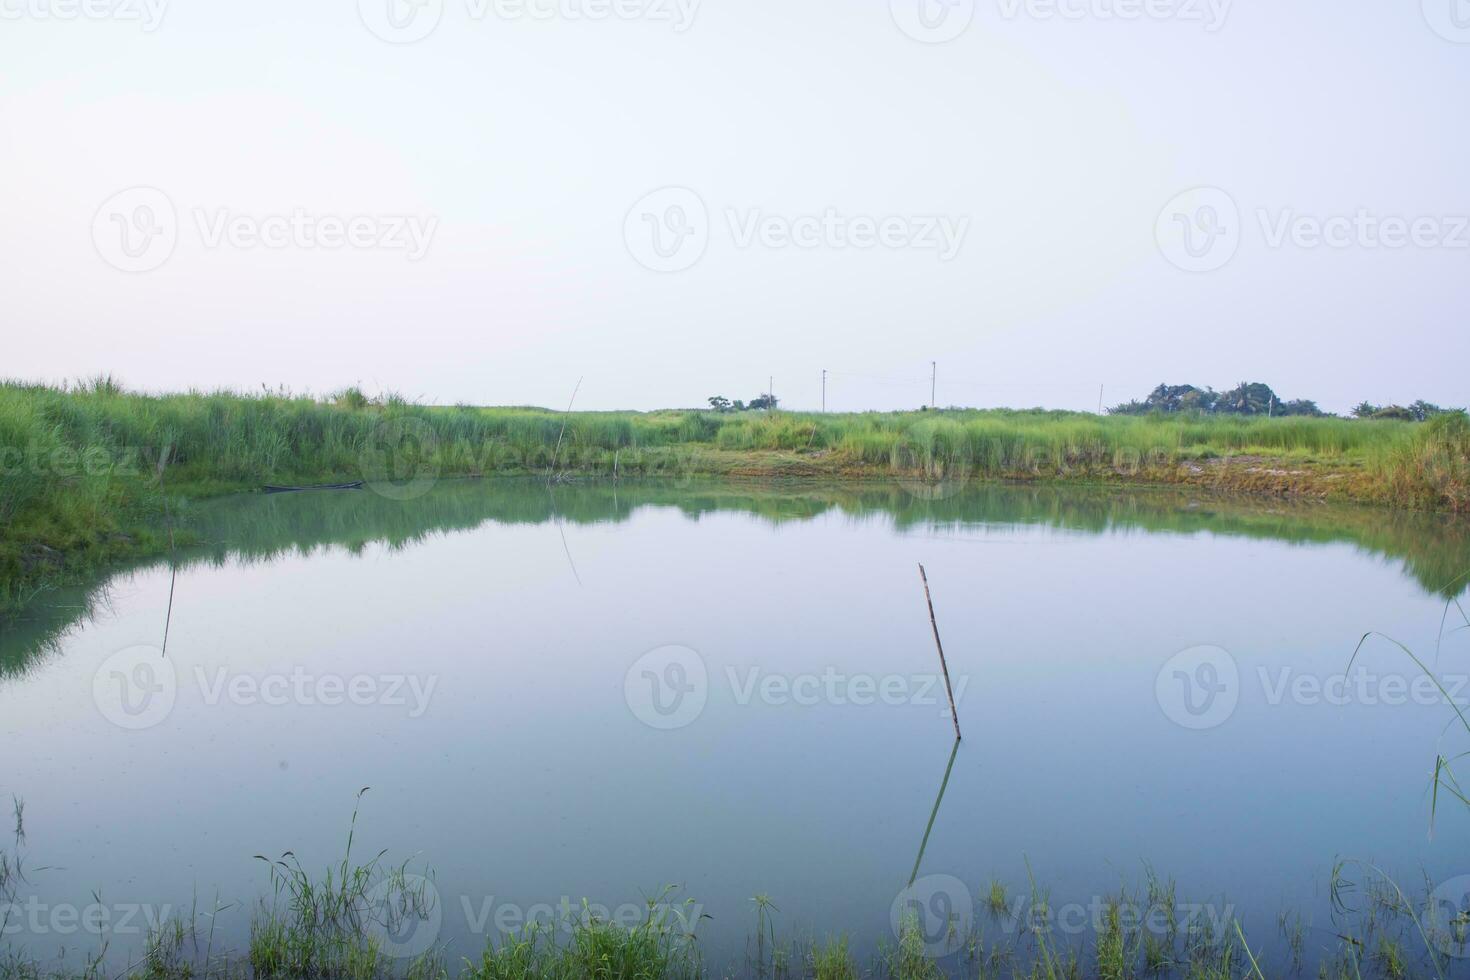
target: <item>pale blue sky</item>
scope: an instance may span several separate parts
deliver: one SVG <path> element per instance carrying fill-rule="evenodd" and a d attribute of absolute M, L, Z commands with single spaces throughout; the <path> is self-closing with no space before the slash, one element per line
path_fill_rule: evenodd
<path fill-rule="evenodd" d="M 563 405 L 582 375 L 579 408 L 649 408 L 756 395 L 770 375 L 790 408 L 817 408 L 824 366 L 832 409 L 913 407 L 927 400 L 929 361 L 938 360 L 940 403 L 1088 408 L 1144 394 L 1159 381 L 1226 387 L 1249 378 L 1342 412 L 1359 400 L 1465 403 L 1470 237 L 1453 219 L 1470 213 L 1463 97 L 1470 79 L 1470 45 L 1450 0 L 1402 2 L 1153 0 L 1139 19 L 1104 17 L 1120 0 L 1060 0 L 1068 16 L 1049 16 L 1046 0 L 977 0 L 970 26 L 943 44 L 915 40 L 918 0 L 668 0 L 626 0 L 604 20 L 519 16 L 509 0 L 426 0 L 438 26 L 415 44 L 380 40 L 389 0 L 237 4 L 174 0 L 154 25 L 142 0 L 92 0 L 105 17 L 56 20 L 70 0 L 0 0 L 0 267 L 5 297 L 0 375 L 53 379 L 110 371 L 144 389 L 280 384 L 321 392 L 358 381 L 429 401 Z M 216 221 L 299 213 L 313 220 L 375 216 L 384 235 L 403 217 L 433 229 L 422 259 L 401 250 L 210 244 Z M 758 217 L 785 229 L 830 211 L 845 223 L 898 217 L 915 236 L 940 218 L 966 228 L 956 255 L 817 237 L 812 247 L 771 247 L 741 234 Z M 706 210 L 705 248 L 687 269 L 651 272 L 625 234 L 644 225 L 633 205 L 661 187 L 689 188 Z M 1212 272 L 1186 272 L 1170 262 L 1168 203 L 1195 187 L 1221 188 L 1238 209 L 1232 259 Z M 109 199 L 139 185 L 163 191 L 176 216 L 176 246 L 159 267 L 128 274 L 108 264 Z M 1325 221 L 1364 210 L 1376 220 L 1433 218 L 1423 247 L 1271 245 L 1283 215 Z M 943 33 L 963 24 L 965 0 L 928 10 Z"/>

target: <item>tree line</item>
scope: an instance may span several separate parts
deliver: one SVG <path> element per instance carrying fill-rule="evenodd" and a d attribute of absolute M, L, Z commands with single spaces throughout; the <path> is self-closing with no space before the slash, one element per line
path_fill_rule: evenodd
<path fill-rule="evenodd" d="M 743 412 L 751 410 L 773 410 L 778 407 L 779 401 L 773 394 L 763 393 L 748 403 L 738 400 L 733 401 L 723 396 L 715 396 L 707 399 L 712 410 L 719 413 Z"/>
<path fill-rule="evenodd" d="M 1308 399 L 1281 399 L 1267 384 L 1243 382 L 1229 391 L 1218 392 L 1208 387 L 1202 389 L 1192 385 L 1158 385 L 1144 401 L 1133 400 L 1108 409 L 1109 414 L 1130 415 L 1188 413 L 1253 416 L 1288 416 L 1327 417 L 1331 414 L 1321 410 L 1315 401 Z M 1352 417 L 1363 419 L 1395 419 L 1407 421 L 1423 421 L 1434 416 L 1463 409 L 1447 409 L 1419 399 L 1410 405 L 1377 405 L 1364 401 L 1352 410 Z"/>
<path fill-rule="evenodd" d="M 1281 399 L 1268 384 L 1256 382 L 1244 382 L 1224 392 L 1190 385 L 1159 384 L 1143 401 L 1133 400 L 1106 409 L 1109 415 L 1181 414 L 1287 417 L 1335 417 L 1310 399 Z M 1376 405 L 1365 400 L 1352 409 L 1351 417 L 1362 419 L 1386 419 L 1422 422 L 1435 416 L 1465 410 L 1456 408 L 1445 408 L 1423 400 L 1418 400 L 1408 405 Z M 774 410 L 779 407 L 779 401 L 773 394 L 763 393 L 747 402 L 716 395 L 707 399 L 711 411 L 724 414 L 749 411 Z"/>

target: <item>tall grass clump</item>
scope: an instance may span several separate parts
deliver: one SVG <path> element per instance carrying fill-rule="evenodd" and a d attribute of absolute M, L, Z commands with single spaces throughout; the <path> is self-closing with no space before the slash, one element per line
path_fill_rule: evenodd
<path fill-rule="evenodd" d="M 847 937 L 834 938 L 814 948 L 811 955 L 809 973 L 813 980 L 858 980 L 860 973 L 858 966 L 849 949 Z"/>
<path fill-rule="evenodd" d="M 558 941 L 557 929 L 537 922 L 498 942 L 491 940 L 477 959 L 466 961 L 461 980 L 696 980 L 703 974 L 693 933 L 681 917 L 671 914 L 663 901 L 669 891 L 648 902 L 645 918 L 628 928 L 593 916 L 585 902 L 580 913 L 559 924 L 567 938 Z"/>
<path fill-rule="evenodd" d="M 383 868 L 383 852 L 363 864 L 355 864 L 352 856 L 358 811 L 354 808 L 343 859 L 320 877 L 310 875 L 291 851 L 274 861 L 258 856 L 269 868 L 273 896 L 258 909 L 251 925 L 248 960 L 254 977 L 281 980 L 305 978 L 338 978 L 342 980 L 380 980 L 395 973 L 399 965 L 382 948 L 382 936 L 396 934 L 431 917 L 434 900 L 427 877 L 407 874 L 406 866 Z M 433 954 L 423 954 L 412 969 L 422 970 Z"/>
<path fill-rule="evenodd" d="M 900 920 L 898 943 L 885 957 L 885 965 L 888 975 L 895 980 L 941 980 L 944 974 L 927 951 L 924 933 L 916 913 L 910 911 Z"/>
<path fill-rule="evenodd" d="M 1379 467 L 1386 477 L 1387 495 L 1390 499 L 1408 502 L 1421 507 L 1446 509 L 1457 512 L 1470 511 L 1470 418 L 1462 411 L 1437 416 L 1415 427 L 1412 437 L 1403 444 L 1395 445 L 1380 458 Z"/>

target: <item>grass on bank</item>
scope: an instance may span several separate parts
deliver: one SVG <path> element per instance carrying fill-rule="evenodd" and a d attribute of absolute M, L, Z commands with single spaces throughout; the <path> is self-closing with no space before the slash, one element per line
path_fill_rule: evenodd
<path fill-rule="evenodd" d="M 1323 485 L 1347 497 L 1407 507 L 1470 511 L 1470 420 L 1452 413 L 1426 423 L 1334 419 L 1159 416 L 1098 417 L 1079 413 L 1011 410 L 848 414 L 664 412 L 640 413 L 562 413 L 530 408 L 427 407 L 390 397 L 372 402 L 354 390 L 323 400 L 279 394 L 193 393 L 163 396 L 129 393 L 107 378 L 68 388 L 0 382 L 0 582 L 20 582 L 65 562 L 95 563 L 158 546 L 155 518 L 162 512 L 164 494 L 197 497 L 274 484 L 564 472 L 597 476 L 747 473 L 909 477 L 926 480 L 987 478 L 1186 482 L 1218 460 L 1261 457 L 1260 479 L 1271 482 L 1272 465 L 1329 467 L 1338 482 Z"/>
<path fill-rule="evenodd" d="M 1108 904 L 1097 937 L 1081 944 L 1057 943 L 1034 934 L 1010 945 L 990 945 L 972 933 L 955 949 L 937 954 L 914 916 L 899 924 L 897 941 L 884 943 L 878 955 L 863 963 L 853 953 L 845 937 L 781 944 L 765 962 L 751 959 L 713 969 L 704 963 L 697 944 L 652 911 L 645 922 L 627 927 L 578 916 L 567 922 L 563 940 L 541 925 L 487 944 L 479 954 L 453 962 L 442 947 L 408 958 L 394 958 L 372 934 L 339 938 L 332 958 L 309 964 L 292 959 L 287 937 L 297 926 L 278 921 L 276 933 L 255 932 L 246 959 L 224 952 L 201 956 L 197 939 L 185 922 L 173 921 L 151 933 L 135 962 L 120 970 L 99 953 L 78 967 L 51 966 L 11 953 L 0 956 L 0 978 L 7 980 L 447 980 L 757 980 L 1144 980 L 1253 980 L 1306 973 L 1253 952 L 1237 922 L 1223 936 L 1203 931 L 1178 937 L 1157 960 L 1143 956 L 1144 940 L 1124 919 L 1122 904 Z M 1436 976 L 1443 959 L 1432 965 L 1380 922 L 1369 940 L 1346 934 L 1334 949 L 1325 950 L 1314 974 L 1322 980 L 1401 980 L 1414 976 Z"/>
<path fill-rule="evenodd" d="M 382 852 L 365 862 L 353 858 L 358 812 L 355 805 L 342 858 L 314 876 L 292 852 L 265 862 L 269 870 L 270 895 L 256 904 L 244 952 L 216 947 L 215 924 L 224 905 L 154 925 L 139 950 L 110 950 L 105 936 L 95 950 L 73 950 L 81 962 L 59 959 L 51 966 L 8 944 L 25 939 L 23 923 L 9 919 L 26 899 L 23 808 L 16 800 L 14 843 L 0 848 L 0 937 L 0 980 L 450 980 L 697 980 L 744 977 L 754 980 L 1003 980 L 1145 980 L 1265 980 L 1302 971 L 1302 921 L 1282 914 L 1277 956 L 1252 949 L 1230 903 L 1181 904 L 1174 883 L 1146 869 L 1144 888 L 1122 891 L 1081 906 L 1057 905 L 1031 878 L 1029 893 L 1007 902 L 1003 884 L 971 896 L 971 917 L 951 908 L 946 925 L 933 906 L 908 908 L 895 922 L 893 938 L 879 941 L 877 955 L 861 963 L 845 936 L 800 940 L 778 939 L 775 905 L 763 895 L 752 900 L 752 937 L 743 960 L 711 964 L 705 960 L 697 930 L 707 917 L 691 900 L 675 904 L 670 887 L 647 900 L 645 912 L 631 922 L 602 919 L 585 903 L 552 921 L 534 920 L 518 932 L 493 934 L 478 951 L 451 953 L 439 926 L 450 919 L 429 874 L 410 874 L 406 864 L 388 865 Z M 1412 976 L 1446 977 L 1453 957 L 1466 951 L 1464 934 L 1426 928 L 1433 897 L 1417 902 L 1380 874 L 1364 874 L 1362 900 L 1351 908 L 1342 895 L 1356 892 L 1342 863 L 1332 872 L 1333 927 L 1314 931 L 1316 975 L 1323 980 L 1398 980 Z"/>
<path fill-rule="evenodd" d="M 73 966 L 61 961 L 49 965 L 12 950 L 0 951 L 0 978 L 6 980 L 623 980 L 949 980 L 1144 980 L 1242 980 L 1302 974 L 1300 961 L 1271 960 L 1251 949 L 1237 919 L 1220 924 L 1182 922 L 1170 912 L 1166 926 L 1141 927 L 1138 916 L 1161 911 L 1124 892 L 1107 900 L 1085 938 L 1062 934 L 1045 918 L 1023 917 L 1017 930 L 989 941 L 983 926 L 938 937 L 925 932 L 915 912 L 899 920 L 895 940 L 880 940 L 878 954 L 861 962 L 845 937 L 767 942 L 760 954 L 713 966 L 705 962 L 697 937 L 651 900 L 645 919 L 631 925 L 613 924 L 581 910 L 553 924 L 538 923 L 489 941 L 477 954 L 455 958 L 439 944 L 410 955 L 397 955 L 382 937 L 394 931 L 373 918 L 374 892 L 341 887 L 361 874 L 381 884 L 395 880 L 367 866 L 349 871 L 347 880 L 329 875 L 305 885 L 317 894 L 307 905 L 263 904 L 254 921 L 246 954 L 218 949 L 187 920 L 171 920 L 152 930 L 131 962 L 121 968 L 105 946 Z M 1333 947 L 1321 949 L 1315 975 L 1323 980 L 1399 980 L 1412 976 L 1441 976 L 1448 959 L 1438 952 L 1419 953 L 1404 938 L 1403 920 L 1415 913 L 1377 904 L 1362 925 L 1336 935 Z"/>

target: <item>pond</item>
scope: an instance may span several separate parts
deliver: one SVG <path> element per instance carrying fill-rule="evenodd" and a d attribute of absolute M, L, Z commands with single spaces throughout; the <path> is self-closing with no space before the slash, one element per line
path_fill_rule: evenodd
<path fill-rule="evenodd" d="M 1402 648 L 1371 638 L 1348 670 L 1360 637 L 1374 630 L 1405 644 L 1460 701 L 1470 699 L 1470 630 L 1454 599 L 1470 562 L 1470 527 L 1450 519 L 1326 505 L 1246 502 L 1187 493 L 993 486 L 786 486 L 458 481 L 406 502 L 368 492 L 237 497 L 194 507 L 185 520 L 196 545 L 167 560 L 118 570 L 89 588 L 49 594 L 0 634 L 0 795 L 23 803 L 22 880 L 5 941 L 36 956 L 132 955 L 147 919 L 223 909 L 214 919 L 215 946 L 244 946 L 254 905 L 272 892 L 265 862 L 290 851 L 313 873 L 342 861 L 355 808 L 354 856 L 432 874 L 433 922 L 426 936 L 457 962 L 506 930 L 585 898 L 617 916 L 661 895 L 695 917 L 709 960 L 746 957 L 763 895 L 777 938 L 849 933 L 857 950 L 870 953 L 908 909 L 941 954 L 946 916 L 976 923 L 994 940 L 1017 935 L 1042 893 L 1062 935 L 1086 947 L 1098 903 L 1170 879 L 1183 917 L 1238 917 L 1255 948 L 1308 959 L 1340 945 L 1331 884 L 1338 860 L 1371 862 L 1418 897 L 1466 873 L 1466 814 L 1440 794 L 1431 837 L 1433 759 L 1461 750 L 1452 707 Z M 964 737 L 958 748 L 917 565 L 925 565 Z M 993 881 L 1005 891 L 1004 911 L 987 907 Z M 1372 874 L 1355 864 L 1360 905 Z"/>

